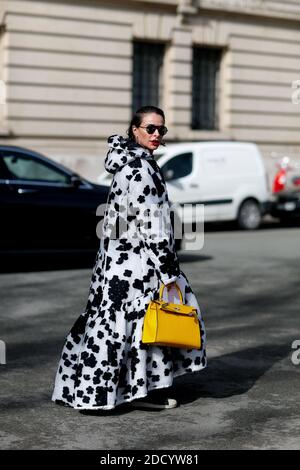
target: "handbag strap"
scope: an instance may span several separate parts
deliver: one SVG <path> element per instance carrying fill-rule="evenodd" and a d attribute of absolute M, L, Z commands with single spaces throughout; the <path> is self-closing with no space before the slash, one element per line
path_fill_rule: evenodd
<path fill-rule="evenodd" d="M 180 304 L 183 304 L 183 299 L 181 291 L 178 285 L 175 282 L 175 286 L 179 294 L 180 302 Z M 159 300 L 162 300 L 163 294 L 163 292 L 166 286 L 165 284 L 162 284 L 160 288 L 159 296 Z"/>

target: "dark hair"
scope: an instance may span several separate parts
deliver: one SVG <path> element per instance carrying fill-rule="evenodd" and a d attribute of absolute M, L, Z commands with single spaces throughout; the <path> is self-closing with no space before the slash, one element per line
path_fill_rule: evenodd
<path fill-rule="evenodd" d="M 132 130 L 132 126 L 134 126 L 139 127 L 142 122 L 144 114 L 154 113 L 160 115 L 164 120 L 165 122 L 165 116 L 163 110 L 157 107 L 153 106 L 143 106 L 136 111 L 131 121 L 128 129 L 127 132 L 128 135 L 130 140 L 135 141 L 135 139 L 134 134 Z"/>

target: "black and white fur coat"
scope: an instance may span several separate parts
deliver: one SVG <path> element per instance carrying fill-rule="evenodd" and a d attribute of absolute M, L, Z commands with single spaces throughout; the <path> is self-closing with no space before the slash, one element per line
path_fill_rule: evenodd
<path fill-rule="evenodd" d="M 206 367 L 205 332 L 203 320 L 198 303 L 187 278 L 180 268 L 176 251 L 172 225 L 168 223 L 161 223 L 163 217 L 168 222 L 168 213 L 164 209 L 170 206 L 164 178 L 153 156 L 144 148 L 116 134 L 108 138 L 109 149 L 105 162 L 105 169 L 113 175 L 101 233 L 100 246 L 93 271 L 86 309 L 77 320 L 67 336 L 58 367 L 52 401 L 79 409 L 111 409 L 118 405 L 145 396 L 152 389 L 171 387 L 174 377 L 187 373 L 201 370 Z M 202 350 L 188 350 L 145 345 L 141 343 L 143 320 L 149 302 L 157 297 L 162 283 L 168 284 L 174 281 L 180 287 L 184 303 L 197 307 L 202 329 Z M 170 301 L 179 302 L 177 291 L 172 289 Z M 155 207 L 156 217 L 149 220 L 147 216 Z M 154 232 L 156 236 L 149 238 L 149 228 Z M 165 288 L 164 299 L 168 295 Z"/>

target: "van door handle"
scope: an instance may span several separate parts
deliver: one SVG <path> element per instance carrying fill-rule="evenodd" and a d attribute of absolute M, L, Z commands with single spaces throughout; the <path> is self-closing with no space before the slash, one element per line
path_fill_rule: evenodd
<path fill-rule="evenodd" d="M 191 183 L 190 187 L 191 186 L 192 187 L 196 187 L 194 188 L 199 187 L 199 185 L 195 183 Z"/>

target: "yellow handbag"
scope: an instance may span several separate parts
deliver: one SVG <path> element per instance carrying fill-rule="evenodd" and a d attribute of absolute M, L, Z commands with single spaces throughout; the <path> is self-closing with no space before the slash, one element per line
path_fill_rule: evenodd
<path fill-rule="evenodd" d="M 144 319 L 142 339 L 142 343 L 153 345 L 166 346 L 179 348 L 196 349 L 200 349 L 201 345 L 200 323 L 197 314 L 197 308 L 195 307 L 186 305 L 182 303 L 182 294 L 179 287 L 175 284 L 176 289 L 179 293 L 180 300 L 180 304 L 169 303 L 164 301 L 162 298 L 165 285 L 162 283 L 159 294 L 159 300 L 152 300 L 149 304 Z"/>

